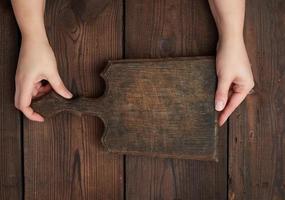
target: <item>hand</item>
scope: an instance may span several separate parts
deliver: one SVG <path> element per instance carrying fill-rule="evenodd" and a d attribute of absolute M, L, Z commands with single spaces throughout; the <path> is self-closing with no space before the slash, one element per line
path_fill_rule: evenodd
<path fill-rule="evenodd" d="M 219 125 L 222 126 L 231 114 L 245 98 L 254 86 L 254 81 L 249 60 L 246 49 L 244 44 L 243 39 L 237 40 L 235 41 L 231 40 L 221 40 L 218 44 L 217 49 L 216 66 L 216 70 L 218 78 L 218 86 L 216 91 L 215 102 L 215 108 L 217 111 L 221 111 L 219 118 Z"/>
<path fill-rule="evenodd" d="M 52 88 L 60 95 L 66 98 L 70 98 L 73 96 L 64 85 L 59 75 L 57 68 L 56 60 L 52 49 L 47 41 L 35 41 L 24 39 L 22 41 L 19 57 L 18 64 L 15 81 L 16 82 L 15 103 L 16 108 L 17 108 L 23 112 L 25 116 L 31 120 L 41 122 L 45 119 L 39 114 L 33 111 L 33 110 L 30 106 L 32 99 L 39 97 L 49 92 Z M 47 80 L 49 84 L 43 84 L 42 80 Z"/>

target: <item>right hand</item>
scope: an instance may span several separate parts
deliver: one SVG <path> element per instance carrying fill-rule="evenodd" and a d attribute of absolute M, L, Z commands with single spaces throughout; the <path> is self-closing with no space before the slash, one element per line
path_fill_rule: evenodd
<path fill-rule="evenodd" d="M 254 80 L 251 68 L 251 66 L 243 39 L 236 40 L 233 38 L 230 40 L 225 40 L 221 39 L 218 46 L 217 51 L 216 66 L 216 70 L 218 78 L 218 84 L 215 99 L 215 106 L 216 110 L 220 112 L 219 120 L 219 124 L 221 127 L 236 108 L 237 108 L 250 92 L 254 86 Z"/>
<path fill-rule="evenodd" d="M 37 98 L 46 94 L 53 88 L 56 92 L 63 97 L 68 99 L 72 98 L 72 94 L 64 85 L 59 75 L 57 67 L 56 60 L 54 53 L 48 42 L 49 41 L 34 41 L 26 39 L 22 39 L 16 75 L 15 80 L 16 85 L 15 100 L 15 107 L 21 111 L 29 119 L 34 121 L 43 122 L 44 118 L 39 114 L 33 111 L 30 105 L 33 98 Z M 44 80 L 48 81 L 48 84 L 42 84 L 43 79 Z"/>

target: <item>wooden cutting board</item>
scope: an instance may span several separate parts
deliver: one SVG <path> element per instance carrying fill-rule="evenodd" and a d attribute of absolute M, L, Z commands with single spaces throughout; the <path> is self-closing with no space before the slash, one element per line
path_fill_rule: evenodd
<path fill-rule="evenodd" d="M 77 115 L 94 115 L 100 118 L 104 122 L 105 128 L 102 138 L 102 143 L 108 151 L 127 154 L 191 159 L 206 160 L 218 160 L 217 151 L 218 136 L 217 133 L 217 115 L 214 109 L 214 97 L 216 84 L 215 61 L 213 57 L 192 57 L 186 58 L 148 59 L 110 61 L 105 69 L 101 74 L 106 83 L 106 88 L 105 92 L 101 97 L 97 98 L 76 97 L 71 100 L 66 100 L 54 93 L 51 93 L 39 100 L 34 102 L 32 106 L 35 110 L 40 113 L 45 117 L 50 117 L 58 113 L 66 111 L 71 112 Z"/>

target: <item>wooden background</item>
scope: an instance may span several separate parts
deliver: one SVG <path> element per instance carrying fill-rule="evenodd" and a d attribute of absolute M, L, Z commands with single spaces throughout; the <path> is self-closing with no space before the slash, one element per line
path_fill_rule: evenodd
<path fill-rule="evenodd" d="M 111 199 L 208 200 L 281 200 L 285 199 L 285 151 L 284 146 L 285 122 L 285 4 L 284 0 L 247 0 L 245 38 L 256 81 L 255 90 L 231 117 L 227 125 L 218 131 L 220 136 L 219 149 L 222 158 L 219 163 L 187 160 L 163 159 L 135 156 L 120 156 L 108 153 L 103 149 L 100 140 L 103 130 L 103 124 L 98 118 L 86 116 L 81 118 L 67 113 L 60 114 L 42 124 L 29 122 L 13 107 L 14 77 L 20 43 L 20 35 L 8 0 L 0 0 L 0 162 L 0 199 L 98 199 L 107 200 Z M 217 31 L 206 0 L 76 0 L 47 0 L 46 13 L 46 27 L 50 41 L 56 55 L 60 73 L 65 83 L 75 94 L 91 97 L 98 97 L 103 93 L 105 85 L 99 75 L 108 59 L 137 58 L 154 58 L 180 56 L 204 56 L 215 55 L 215 48 L 217 40 Z"/>

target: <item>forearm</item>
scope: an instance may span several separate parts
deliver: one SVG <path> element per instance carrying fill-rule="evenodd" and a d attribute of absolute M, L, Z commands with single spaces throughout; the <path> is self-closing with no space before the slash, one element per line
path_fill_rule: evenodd
<path fill-rule="evenodd" d="M 11 0 L 13 8 L 22 36 L 23 39 L 36 40 L 42 40 L 47 41 L 47 37 L 44 24 L 44 16 L 45 4 L 45 0 Z"/>
<path fill-rule="evenodd" d="M 245 8 L 245 0 L 209 0 L 210 7 L 216 23 L 219 33 L 219 35 L 220 39 L 227 40 L 243 40 L 243 28 L 244 24 Z"/>

